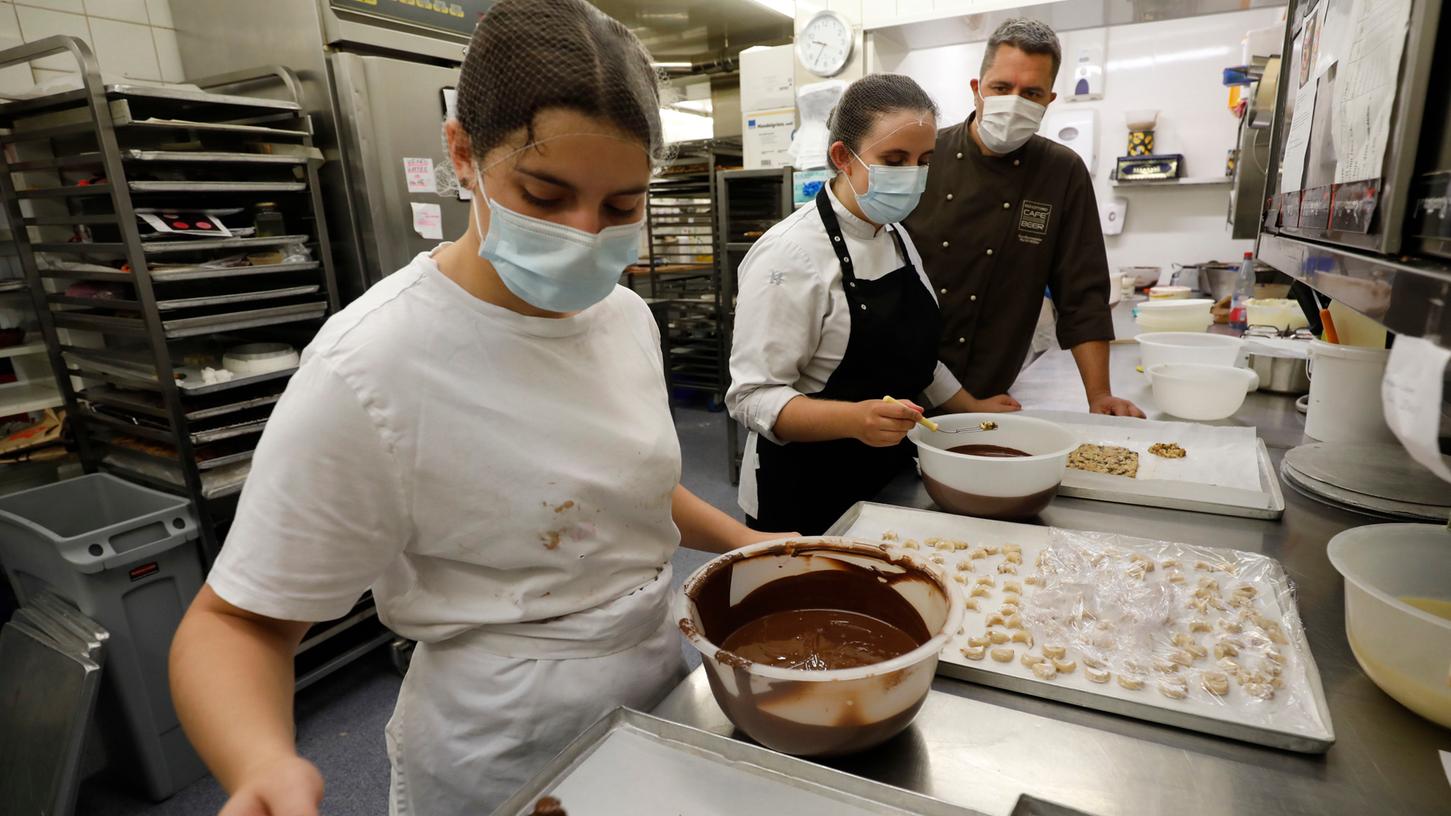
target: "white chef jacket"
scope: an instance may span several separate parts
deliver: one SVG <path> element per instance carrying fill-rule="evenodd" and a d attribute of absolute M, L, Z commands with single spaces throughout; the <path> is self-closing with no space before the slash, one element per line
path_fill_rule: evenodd
<path fill-rule="evenodd" d="M 852 322 L 837 257 L 814 202 L 800 208 L 765 233 L 752 248 L 738 269 L 739 289 L 730 362 L 731 384 L 725 399 L 730 414 L 749 429 L 737 498 L 742 509 L 750 516 L 757 515 L 756 452 L 759 436 L 780 444 L 773 431 L 779 413 L 792 398 L 820 392 L 845 355 Z M 936 298 L 918 252 L 906 231 L 896 224 L 880 229 L 854 215 L 839 202 L 828 184 L 827 190 L 858 279 L 875 280 L 902 267 L 910 258 L 925 288 Z M 922 395 L 930 405 L 938 405 L 955 395 L 961 384 L 940 360 L 932 383 Z M 889 231 L 897 232 L 908 254 L 904 259 Z"/>
<path fill-rule="evenodd" d="M 669 410 L 656 323 L 640 297 L 622 288 L 578 315 L 557 319 L 527 317 L 477 299 L 444 275 L 426 252 L 329 320 L 309 347 L 260 440 L 231 532 L 208 579 L 217 594 L 238 607 L 279 619 L 315 621 L 341 617 L 370 586 L 385 625 L 420 642 L 388 731 L 394 813 L 423 815 L 488 813 L 591 721 L 620 704 L 648 707 L 680 677 L 681 653 L 667 618 L 670 559 L 679 542 L 670 503 L 680 475 L 680 449 Z"/>

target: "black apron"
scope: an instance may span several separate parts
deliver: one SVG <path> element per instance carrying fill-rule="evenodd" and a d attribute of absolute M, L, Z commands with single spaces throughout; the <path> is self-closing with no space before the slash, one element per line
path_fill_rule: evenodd
<path fill-rule="evenodd" d="M 849 339 L 843 358 L 821 391 L 807 398 L 851 402 L 880 399 L 885 395 L 914 399 L 933 382 L 940 336 L 940 310 L 910 259 L 899 234 L 892 234 L 906 265 L 875 280 L 858 280 L 826 188 L 820 190 L 815 203 L 839 261 L 851 323 Z M 821 534 L 855 503 L 873 498 L 913 460 L 913 445 L 908 441 L 886 448 L 871 447 L 855 439 L 779 444 L 757 437 L 757 515 L 749 521 L 756 530 Z"/>

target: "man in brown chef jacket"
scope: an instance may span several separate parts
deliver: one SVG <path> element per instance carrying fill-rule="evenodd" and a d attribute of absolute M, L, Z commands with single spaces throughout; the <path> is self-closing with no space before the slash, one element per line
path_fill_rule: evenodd
<path fill-rule="evenodd" d="M 1091 176 L 1075 152 L 1036 134 L 1047 105 L 1057 98 L 1052 89 L 1061 61 L 1061 47 L 1053 30 L 1037 20 L 1013 19 L 1000 25 L 988 42 L 979 78 L 970 82 L 977 106 L 966 122 L 940 130 L 923 200 L 906 223 L 939 297 L 943 328 L 940 356 L 970 394 L 981 399 L 1004 394 L 1015 381 L 1028 352 L 1047 288 L 1057 311 L 1057 341 L 1074 355 L 1092 413 L 1143 417 L 1137 406 L 1112 394 L 1109 376 L 1109 345 L 1114 333 L 1108 300 L 1109 273 Z M 1009 410 L 1017 405 L 1009 397 L 997 398 Z"/>

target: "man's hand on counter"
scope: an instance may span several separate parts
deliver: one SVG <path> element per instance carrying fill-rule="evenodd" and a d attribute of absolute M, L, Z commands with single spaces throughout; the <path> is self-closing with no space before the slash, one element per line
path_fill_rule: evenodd
<path fill-rule="evenodd" d="M 973 400 L 973 406 L 970 412 L 983 413 L 1001 413 L 1016 412 L 1022 410 L 1021 404 L 1008 394 L 1001 394 L 996 396 L 979 400 Z"/>
<path fill-rule="evenodd" d="M 1103 393 L 1089 398 L 1089 407 L 1090 413 L 1094 414 L 1140 418 L 1147 418 L 1140 408 L 1130 401 L 1116 397 L 1109 393 Z"/>

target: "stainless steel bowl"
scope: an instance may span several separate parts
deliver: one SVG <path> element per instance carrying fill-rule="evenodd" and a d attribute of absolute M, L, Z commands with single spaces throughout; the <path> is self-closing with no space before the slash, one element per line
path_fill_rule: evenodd
<path fill-rule="evenodd" d="M 1306 360 L 1292 357 L 1284 357 L 1250 353 L 1248 357 L 1248 365 L 1260 378 L 1260 391 L 1293 395 L 1308 394 L 1310 387 L 1310 383 L 1306 368 Z"/>

